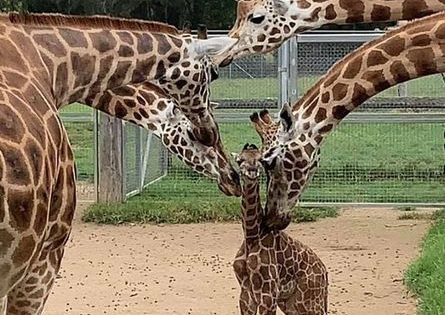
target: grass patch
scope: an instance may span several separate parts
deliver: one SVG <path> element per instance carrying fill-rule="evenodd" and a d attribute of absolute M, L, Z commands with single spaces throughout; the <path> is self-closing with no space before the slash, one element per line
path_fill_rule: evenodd
<path fill-rule="evenodd" d="M 444 285 L 445 281 L 445 209 L 438 212 L 434 215 L 435 222 L 424 240 L 421 255 L 409 268 L 405 276 L 406 282 L 410 289 L 419 296 L 420 303 L 418 313 L 424 315 L 434 315 L 445 314 L 445 289 Z"/>
<path fill-rule="evenodd" d="M 201 201 L 197 202 L 191 198 L 180 201 L 176 199 L 154 200 L 138 197 L 130 199 L 127 203 L 107 205 L 101 204 L 94 204 L 87 209 L 82 217 L 83 221 L 101 224 L 109 224 L 116 225 L 126 223 L 134 223 L 143 224 L 147 223 L 158 224 L 183 224 L 213 222 L 238 222 L 240 219 L 240 201 L 236 198 L 221 198 L 217 201 Z M 313 222 L 322 218 L 335 217 L 339 214 L 336 208 L 325 207 L 323 208 L 295 208 L 293 212 L 293 222 Z"/>
<path fill-rule="evenodd" d="M 431 220 L 433 215 L 430 213 L 412 212 L 406 212 L 408 213 L 404 213 L 398 216 L 398 220 Z"/>
<path fill-rule="evenodd" d="M 403 206 L 401 207 L 397 207 L 396 210 L 408 212 L 411 211 L 415 211 L 416 209 L 416 207 L 408 206 Z"/>

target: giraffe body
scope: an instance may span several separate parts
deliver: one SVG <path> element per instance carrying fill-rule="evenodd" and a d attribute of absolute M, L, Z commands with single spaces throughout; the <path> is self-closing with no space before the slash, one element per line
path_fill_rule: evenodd
<path fill-rule="evenodd" d="M 75 168 L 72 150 L 58 113 L 63 104 L 81 102 L 119 118 L 125 119 L 155 132 L 172 151 L 182 157 L 187 164 L 200 167 L 197 171 L 227 182 L 222 185 L 227 194 L 236 193 L 236 187 L 231 176 L 234 172 L 221 149 L 217 132 L 211 131 L 206 144 L 206 135 L 194 132 L 193 122 L 213 119 L 209 110 L 208 87 L 212 74 L 212 67 L 204 55 L 219 47 L 219 43 L 196 41 L 182 36 L 164 24 L 137 22 L 100 17 L 78 18 L 55 15 L 24 15 L 0 15 L 0 144 L 0 311 L 9 315 L 32 315 L 41 314 L 58 272 L 69 235 L 76 204 L 75 185 Z M 195 107 L 184 115 L 178 108 Z M 194 85 L 192 93 L 187 89 Z"/>
<path fill-rule="evenodd" d="M 308 247 L 290 237 L 284 231 L 271 231 L 265 226 L 263 221 L 266 217 L 260 202 L 259 189 L 259 182 L 261 153 L 256 147 L 247 145 L 237 158 L 240 169 L 242 184 L 242 201 L 244 240 L 234 262 L 234 268 L 237 279 L 241 287 L 240 302 L 241 314 L 264 314 L 273 315 L 279 307 L 286 315 L 309 314 L 315 315 L 322 314 L 327 314 L 328 278 L 326 267 L 314 252 Z M 282 173 L 277 171 L 270 175 L 284 180 Z M 285 195 L 278 193 L 277 198 L 285 199 Z"/>
<path fill-rule="evenodd" d="M 289 38 L 310 29 L 314 29 L 329 24 L 344 24 L 410 20 L 445 10 L 445 2 L 440 0 L 323 0 L 238 0 L 237 19 L 229 35 L 238 39 L 238 42 L 216 57 L 215 62 L 223 66 L 229 64 L 231 60 L 240 58 L 246 55 L 254 53 L 265 53 L 276 49 Z"/>
<path fill-rule="evenodd" d="M 381 38 L 369 42 L 351 53 L 337 63 L 292 107 L 285 105 L 280 114 L 279 122 L 275 123 L 267 112 L 252 115 L 251 119 L 263 140 L 264 161 L 267 169 L 273 170 L 278 161 L 282 161 L 284 174 L 287 180 L 287 188 L 288 202 L 285 207 L 279 208 L 270 207 L 272 212 L 279 212 L 270 215 L 280 222 L 283 214 L 295 205 L 318 167 L 321 147 L 325 139 L 348 114 L 374 95 L 399 83 L 437 73 L 445 72 L 445 11 L 409 23 L 403 27 L 389 32 Z M 272 179 L 269 183 L 268 198 L 273 203 L 275 187 L 283 184 Z"/>

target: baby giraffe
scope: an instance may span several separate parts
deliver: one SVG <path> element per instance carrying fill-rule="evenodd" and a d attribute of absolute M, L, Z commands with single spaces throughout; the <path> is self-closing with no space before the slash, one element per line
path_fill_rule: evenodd
<path fill-rule="evenodd" d="M 287 315 L 312 315 L 327 314 L 328 277 L 326 267 L 317 255 L 308 247 L 299 242 L 292 239 L 282 231 L 269 231 L 264 228 L 262 221 L 266 216 L 260 202 L 260 195 L 261 153 L 255 145 L 246 144 L 241 153 L 237 155 L 236 160 L 239 166 L 242 183 L 242 219 L 244 235 L 244 241 L 234 261 L 234 270 L 238 281 L 241 287 L 240 308 L 242 315 L 275 315 L 278 307 Z M 283 174 L 277 167 L 275 173 L 269 176 L 278 176 L 284 181 Z M 282 185 L 285 191 L 288 185 Z M 287 196 L 283 193 L 275 196 Z"/>

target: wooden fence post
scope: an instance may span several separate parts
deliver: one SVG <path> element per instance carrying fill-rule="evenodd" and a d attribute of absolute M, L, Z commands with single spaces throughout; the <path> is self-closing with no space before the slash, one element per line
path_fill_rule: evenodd
<path fill-rule="evenodd" d="M 98 131 L 99 131 L 98 173 L 98 202 L 103 203 L 119 203 L 125 200 L 124 184 L 123 145 L 123 121 L 105 114 L 100 114 Z"/>

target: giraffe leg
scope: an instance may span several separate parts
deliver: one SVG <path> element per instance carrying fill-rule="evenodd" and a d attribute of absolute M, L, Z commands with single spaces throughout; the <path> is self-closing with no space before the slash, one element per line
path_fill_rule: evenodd
<path fill-rule="evenodd" d="M 9 315 L 38 315 L 42 313 L 45 304 L 54 283 L 57 274 L 59 270 L 64 251 L 65 240 L 63 240 L 62 245 L 57 248 L 46 249 L 42 250 L 40 256 L 32 265 L 28 273 L 14 289 L 8 294 L 7 313 Z M 68 238 L 69 232 L 66 238 Z"/>
<path fill-rule="evenodd" d="M 327 308 L 327 289 L 323 288 L 309 290 L 304 293 L 297 289 L 295 294 L 287 300 L 279 303 L 279 307 L 285 315 L 328 315 Z"/>
<path fill-rule="evenodd" d="M 249 285 L 248 280 L 243 283 L 242 284 L 241 292 L 239 300 L 239 304 L 240 310 L 241 315 L 256 315 L 258 306 L 253 297 L 251 292 L 248 287 Z"/>

